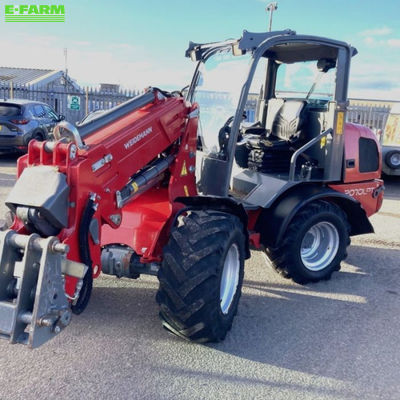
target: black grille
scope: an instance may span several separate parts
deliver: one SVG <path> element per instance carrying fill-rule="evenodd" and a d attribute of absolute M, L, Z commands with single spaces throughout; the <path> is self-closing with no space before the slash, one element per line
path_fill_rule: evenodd
<path fill-rule="evenodd" d="M 363 173 L 368 172 L 372 172 L 378 170 L 379 166 L 379 153 L 378 148 L 375 141 L 371 139 L 363 138 L 359 138 L 359 171 Z"/>

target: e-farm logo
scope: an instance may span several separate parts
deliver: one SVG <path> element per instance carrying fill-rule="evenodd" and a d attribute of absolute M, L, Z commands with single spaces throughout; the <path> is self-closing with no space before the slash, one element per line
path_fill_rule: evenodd
<path fill-rule="evenodd" d="M 64 5 L 43 5 L 33 4 L 29 5 L 23 4 L 17 5 L 5 5 L 5 22 L 65 22 L 65 9 Z"/>

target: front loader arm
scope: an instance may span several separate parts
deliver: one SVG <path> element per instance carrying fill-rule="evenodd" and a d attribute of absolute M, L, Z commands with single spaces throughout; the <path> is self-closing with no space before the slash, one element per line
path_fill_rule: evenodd
<path fill-rule="evenodd" d="M 22 343 L 37 347 L 61 331 L 69 323 L 71 309 L 79 300 L 80 291 L 86 282 L 99 275 L 101 271 L 102 231 L 104 226 L 115 230 L 115 243 L 125 243 L 119 229 L 123 216 L 124 206 L 145 191 L 172 180 L 176 164 L 195 151 L 195 130 L 191 128 L 191 146 L 186 145 L 184 150 L 179 143 L 187 143 L 188 117 L 191 107 L 182 97 L 164 97 L 154 89 L 152 99 L 138 108 L 117 107 L 114 117 L 109 111 L 104 126 L 94 119 L 94 128 L 84 126 L 80 129 L 86 133 L 83 142 L 67 139 L 68 131 L 57 142 L 30 142 L 28 154 L 18 160 L 18 179 L 5 204 L 17 215 L 11 229 L 0 236 L 0 254 L 10 255 L 0 260 L 0 337 L 7 338 L 13 343 Z M 167 191 L 175 196 L 195 193 L 194 174 L 186 185 L 175 184 L 173 190 Z M 147 254 L 148 259 L 159 259 L 161 254 Z M 160 251 L 160 246 L 152 245 L 153 251 Z M 63 129 L 68 130 L 68 124 L 63 123 Z M 17 237 L 19 245 L 14 244 Z"/>

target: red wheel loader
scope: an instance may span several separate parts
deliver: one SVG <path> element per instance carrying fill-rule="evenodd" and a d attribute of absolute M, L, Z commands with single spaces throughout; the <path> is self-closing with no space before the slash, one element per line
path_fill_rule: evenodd
<path fill-rule="evenodd" d="M 18 179 L 5 202 L 13 216 L 12 224 L 0 234 L 0 338 L 36 348 L 58 334 L 70 323 L 72 314 L 84 311 L 90 299 L 93 280 L 101 273 L 136 279 L 142 274 L 158 275 L 159 287 L 156 298 L 164 328 L 183 338 L 197 342 L 222 341 L 231 327 L 241 293 L 245 259 L 250 258 L 250 247 L 265 251 L 270 263 L 281 273 L 299 283 L 313 282 L 329 278 L 345 257 L 350 236 L 373 232 L 368 217 L 379 210 L 383 195 L 380 149 L 374 134 L 367 128 L 345 122 L 350 61 L 357 51 L 346 43 L 324 38 L 297 34 L 289 30 L 264 33 L 243 32 L 241 39 L 207 44 L 190 43 L 186 55 L 197 63 L 192 82 L 187 91 L 171 93 L 154 88 L 77 126 L 62 121 L 54 131 L 55 141 L 31 141 L 28 153 L 18 160 Z"/>

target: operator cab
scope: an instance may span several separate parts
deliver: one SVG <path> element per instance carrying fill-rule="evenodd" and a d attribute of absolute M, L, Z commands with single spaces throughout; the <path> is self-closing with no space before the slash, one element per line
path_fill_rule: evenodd
<path fill-rule="evenodd" d="M 262 95 L 263 85 L 257 101 L 255 119 L 252 127 L 241 127 L 241 135 L 242 139 L 236 147 L 235 158 L 239 166 L 267 173 L 275 173 L 288 174 L 290 166 L 290 159 L 295 151 L 326 129 L 328 125 L 326 118 L 330 102 L 333 96 L 332 90 L 335 78 L 335 60 L 322 58 L 316 61 L 311 61 L 296 63 L 271 62 L 271 67 L 275 80 L 272 96 L 264 99 Z M 246 107 L 252 107 L 248 100 Z M 311 162 L 312 156 L 306 159 Z M 314 165 L 319 163 L 315 158 Z M 314 174 L 321 171 L 315 169 Z M 249 99 L 253 94 L 249 93 Z M 319 157 L 316 153 L 313 157 Z"/>
<path fill-rule="evenodd" d="M 203 45 L 191 43 L 186 54 L 199 62 L 188 95 L 188 100 L 199 103 L 200 108 L 199 139 L 199 149 L 202 153 L 200 169 L 199 190 L 205 194 L 221 196 L 232 195 L 240 198 L 250 206 L 267 207 L 279 193 L 301 182 L 332 182 L 341 180 L 344 148 L 343 134 L 347 99 L 347 90 L 350 59 L 357 51 L 345 43 L 318 37 L 299 35 L 292 31 L 261 33 L 252 33 L 244 31 L 242 39 Z"/>

